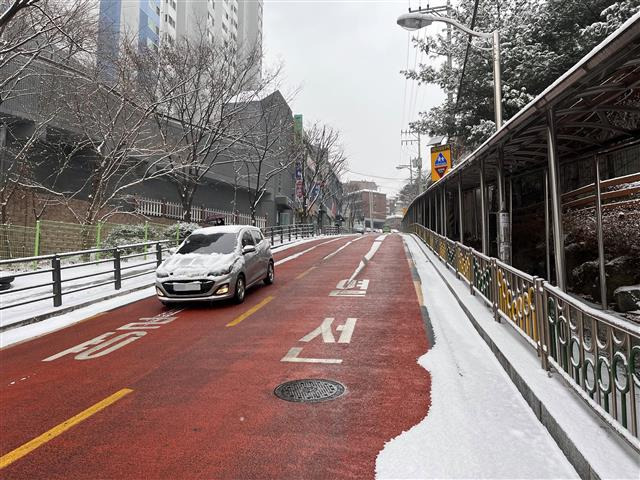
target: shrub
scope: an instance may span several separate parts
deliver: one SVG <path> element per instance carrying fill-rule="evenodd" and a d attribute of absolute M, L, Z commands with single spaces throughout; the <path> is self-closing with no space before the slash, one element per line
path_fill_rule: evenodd
<path fill-rule="evenodd" d="M 197 223 L 189 222 L 178 222 L 174 224 L 167 226 L 163 231 L 163 239 L 170 240 L 176 242 L 176 233 L 178 233 L 179 242 L 181 242 L 196 229 L 201 228 Z"/>
<path fill-rule="evenodd" d="M 102 248 L 112 248 L 117 246 L 140 243 L 145 242 L 145 224 L 137 224 L 135 225 L 119 225 L 112 228 L 102 242 Z M 157 230 L 150 226 L 148 228 L 148 242 L 157 239 L 159 235 Z"/>

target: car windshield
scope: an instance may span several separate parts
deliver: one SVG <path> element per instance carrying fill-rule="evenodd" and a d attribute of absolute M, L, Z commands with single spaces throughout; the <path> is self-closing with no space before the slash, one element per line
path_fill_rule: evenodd
<path fill-rule="evenodd" d="M 211 234 L 193 234 L 188 237 L 183 245 L 179 249 L 176 253 L 183 254 L 193 253 L 200 254 L 211 254 L 215 253 L 224 254 L 228 254 L 233 252 L 237 244 L 237 237 L 235 233 L 213 233 Z"/>

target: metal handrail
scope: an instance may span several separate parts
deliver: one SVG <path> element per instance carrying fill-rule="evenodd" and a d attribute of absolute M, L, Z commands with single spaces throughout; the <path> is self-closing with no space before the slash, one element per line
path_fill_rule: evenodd
<path fill-rule="evenodd" d="M 640 393 L 640 326 L 593 308 L 559 289 L 543 279 L 530 275 L 500 261 L 447 238 L 417 223 L 409 226 L 410 231 L 418 236 L 441 260 L 469 285 L 471 294 L 480 295 L 492 310 L 496 321 L 509 323 L 537 352 L 543 369 L 550 371 L 552 366 L 570 386 L 636 450 L 640 451 L 639 431 Z"/>
<path fill-rule="evenodd" d="M 50 273 L 51 277 L 46 281 L 13 289 L 4 290 L 0 291 L 0 297 L 23 291 L 47 288 L 42 294 L 26 301 L 23 297 L 12 303 L 1 301 L 0 311 L 7 310 L 32 303 L 53 299 L 53 306 L 58 307 L 62 305 L 64 295 L 112 284 L 115 290 L 120 290 L 124 280 L 151 273 L 162 263 L 163 253 L 171 242 L 166 240 L 160 241 L 144 242 L 117 246 L 112 248 L 96 248 L 44 256 L 20 258 L 0 261 L 0 266 L 7 265 L 37 265 L 34 271 L 20 272 L 10 275 L 16 278 Z M 62 272 L 89 266 L 111 264 L 112 268 L 108 268 L 96 272 L 84 273 L 63 278 Z M 62 265 L 62 260 L 74 257 L 89 257 L 93 255 L 96 259 L 73 264 Z M 122 265 L 122 260 L 145 257 L 142 262 L 131 265 Z M 106 276 L 113 276 L 107 281 L 76 283 L 80 280 L 95 279 Z M 143 267 L 148 267 L 139 272 L 135 272 L 131 275 L 123 276 L 123 271 Z M 145 252 L 122 255 L 126 250 L 145 248 Z M 38 262 L 48 260 L 52 263 L 46 268 L 37 268 Z M 100 254 L 107 254 L 111 258 L 103 259 L 99 258 Z M 146 256 L 151 256 L 152 260 L 147 261 Z M 65 284 L 69 285 L 69 289 L 64 289 Z"/>

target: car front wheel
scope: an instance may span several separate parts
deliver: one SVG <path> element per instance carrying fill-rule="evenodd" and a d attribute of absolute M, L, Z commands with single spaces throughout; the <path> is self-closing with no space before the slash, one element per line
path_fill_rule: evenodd
<path fill-rule="evenodd" d="M 267 286 L 268 285 L 272 284 L 274 281 L 274 265 L 272 261 L 270 261 L 268 267 L 266 277 L 264 278 L 264 282 Z"/>
<path fill-rule="evenodd" d="M 245 280 L 243 276 L 239 275 L 236 282 L 235 288 L 234 299 L 235 303 L 239 304 L 243 302 L 245 298 L 246 288 Z"/>

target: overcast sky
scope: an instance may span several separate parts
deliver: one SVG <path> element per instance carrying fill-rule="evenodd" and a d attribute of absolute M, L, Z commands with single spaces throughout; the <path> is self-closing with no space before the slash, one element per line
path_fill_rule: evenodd
<path fill-rule="evenodd" d="M 417 117 L 417 112 L 439 103 L 443 97 L 441 91 L 435 86 L 418 87 L 406 81 L 398 72 L 407 66 L 407 49 L 408 33 L 395 24 L 398 15 L 407 11 L 408 0 L 378 2 L 287 0 L 264 0 L 264 43 L 267 65 L 283 62 L 285 71 L 285 85 L 291 91 L 300 88 L 291 105 L 294 112 L 303 114 L 305 122 L 321 121 L 332 125 L 341 130 L 352 173 L 348 177 L 354 179 L 366 178 L 374 180 L 385 193 L 395 193 L 402 182 L 372 177 L 408 178 L 408 170 L 396 170 L 396 166 L 407 161 L 411 151 L 400 146 L 400 130 L 407 128 L 408 121 Z M 419 60 L 411 47 L 408 62 L 410 67 Z"/>

